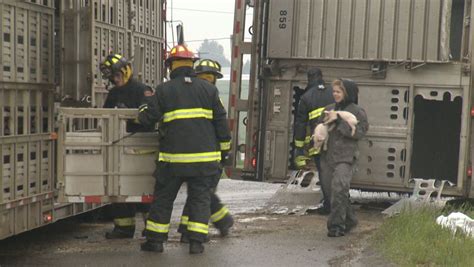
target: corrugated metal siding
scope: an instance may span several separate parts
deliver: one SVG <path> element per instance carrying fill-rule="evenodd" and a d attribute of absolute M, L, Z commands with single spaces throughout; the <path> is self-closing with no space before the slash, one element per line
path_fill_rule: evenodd
<path fill-rule="evenodd" d="M 106 86 L 109 81 L 102 79 L 99 69 L 100 64 L 111 51 L 124 55 L 127 59 L 133 59 L 134 77 L 153 87 L 157 86 L 162 80 L 162 48 L 164 40 L 163 18 L 161 10 L 162 6 L 156 1 L 149 0 L 137 1 L 113 0 L 101 0 L 85 1 L 69 0 L 63 2 L 62 10 L 63 24 L 62 32 L 63 36 L 63 75 L 62 84 L 63 94 L 71 96 L 77 100 L 81 100 L 90 95 L 93 106 L 102 106 L 107 94 Z"/>
<path fill-rule="evenodd" d="M 0 64 L 0 82 L 20 82 L 52 84 L 54 74 L 51 70 L 54 68 L 53 55 L 53 24 L 54 10 L 49 7 L 33 4 L 18 2 L 14 4 L 12 0 L 10 4 L 0 3 Z M 44 4 L 48 4 L 47 0 Z"/>
<path fill-rule="evenodd" d="M 449 53 L 449 38 L 450 16 L 452 0 L 304 0 L 270 0 L 268 56 L 277 58 L 351 59 L 399 61 L 403 60 L 422 61 L 447 61 Z M 283 29 L 280 24 L 283 20 L 285 24 Z M 288 16 L 282 16 L 286 10 Z M 280 48 L 287 45 L 289 49 Z"/>

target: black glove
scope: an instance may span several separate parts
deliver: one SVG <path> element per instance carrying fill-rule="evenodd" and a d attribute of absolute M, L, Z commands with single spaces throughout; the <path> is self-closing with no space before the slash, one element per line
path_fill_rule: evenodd
<path fill-rule="evenodd" d="M 220 162 L 222 166 L 230 166 L 231 162 L 231 159 L 229 151 L 221 151 L 221 160 Z"/>

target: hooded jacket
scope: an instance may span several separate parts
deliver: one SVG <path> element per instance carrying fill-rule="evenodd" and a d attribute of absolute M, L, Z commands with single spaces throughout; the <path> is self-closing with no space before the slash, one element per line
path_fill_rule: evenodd
<path fill-rule="evenodd" d="M 360 107 L 356 104 L 358 101 L 358 87 L 353 81 L 347 80 L 343 80 L 342 79 L 346 96 L 342 102 L 329 105 L 325 108 L 326 111 L 335 110 L 340 110 L 347 111 L 355 115 L 358 121 L 358 122 L 354 136 L 353 137 L 351 128 L 347 122 L 339 117 L 336 121 L 336 126 L 333 130 L 329 132 L 327 150 L 323 151 L 322 155 L 329 164 L 346 163 L 353 164 L 357 158 L 359 150 L 358 147 L 358 141 L 365 136 L 369 128 L 369 124 L 365 110 Z M 321 118 L 323 121 L 324 115 Z"/>

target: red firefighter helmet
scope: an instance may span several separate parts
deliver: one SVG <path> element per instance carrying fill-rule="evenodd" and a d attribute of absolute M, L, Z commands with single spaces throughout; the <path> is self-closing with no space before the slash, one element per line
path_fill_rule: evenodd
<path fill-rule="evenodd" d="M 171 61 L 179 59 L 190 59 L 194 62 L 200 58 L 196 57 L 194 53 L 184 45 L 176 45 L 171 49 L 165 62 L 166 66 L 169 66 Z"/>

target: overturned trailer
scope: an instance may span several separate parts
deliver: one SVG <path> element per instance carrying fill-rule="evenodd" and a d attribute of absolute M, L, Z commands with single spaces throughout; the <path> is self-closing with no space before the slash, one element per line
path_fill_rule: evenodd
<path fill-rule="evenodd" d="M 474 10 L 471 0 L 354 1 L 304 0 L 266 0 L 244 1 L 236 0 L 233 41 L 231 91 L 229 101 L 229 112 L 233 134 L 234 165 L 226 171 L 233 177 L 258 180 L 286 180 L 292 166 L 294 111 L 306 82 L 306 71 L 313 66 L 321 68 L 328 83 L 339 76 L 356 80 L 360 87 L 359 103 L 367 112 L 371 127 L 367 136 L 359 142 L 360 152 L 357 171 L 352 182 L 352 187 L 366 190 L 411 191 L 413 186 L 410 182 L 412 178 L 447 180 L 456 185 L 444 189 L 444 193 L 457 196 L 474 197 L 474 187 L 471 182 L 473 153 L 472 140 L 474 131 L 472 127 L 473 105 L 473 28 L 471 22 Z M 250 82 L 247 96 L 241 86 L 241 74 L 243 58 L 251 56 Z M 245 21 L 247 10 L 253 10 L 253 21 Z M 247 41 L 247 27 L 251 35 L 251 42 Z"/>

